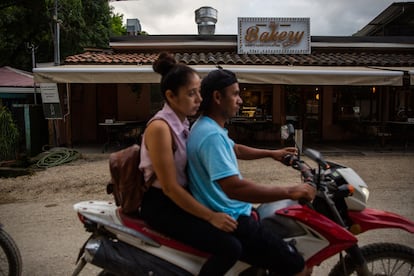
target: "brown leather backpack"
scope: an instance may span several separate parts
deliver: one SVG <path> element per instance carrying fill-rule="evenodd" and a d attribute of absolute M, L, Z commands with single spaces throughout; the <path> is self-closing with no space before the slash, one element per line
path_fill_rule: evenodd
<path fill-rule="evenodd" d="M 113 194 L 117 206 L 121 206 L 123 214 L 138 214 L 144 193 L 147 191 L 155 179 L 155 173 L 146 183 L 143 173 L 139 168 L 140 160 L 140 146 L 136 144 L 119 151 L 110 154 L 109 159 L 109 164 L 111 177 L 111 181 L 107 186 L 107 194 Z"/>

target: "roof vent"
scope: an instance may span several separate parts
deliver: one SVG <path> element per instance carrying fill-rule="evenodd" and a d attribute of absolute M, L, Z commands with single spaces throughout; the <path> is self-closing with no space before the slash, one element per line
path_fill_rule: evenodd
<path fill-rule="evenodd" d="M 217 21 L 217 10 L 211 7 L 201 7 L 195 11 L 195 20 L 198 26 L 198 34 L 201 35 L 213 35 L 215 32 L 215 25 Z"/>

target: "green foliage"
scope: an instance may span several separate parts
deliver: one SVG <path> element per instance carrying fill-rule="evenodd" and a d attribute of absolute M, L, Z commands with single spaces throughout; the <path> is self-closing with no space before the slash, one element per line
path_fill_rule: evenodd
<path fill-rule="evenodd" d="M 6 65 L 29 71 L 31 71 L 32 67 L 31 53 L 27 46 L 27 42 L 36 46 L 36 63 L 51 62 L 54 60 L 54 20 L 55 0 L 21 0 L 15 1 L 15 5 L 4 5 L 0 10 L 0 67 Z M 71 55 L 83 52 L 85 47 L 98 48 L 109 48 L 109 39 L 111 32 L 112 14 L 107 0 L 58 0 L 58 19 L 60 23 L 60 56 L 62 60 Z"/>
<path fill-rule="evenodd" d="M 17 127 L 12 118 L 11 114 L 7 108 L 3 106 L 0 106 L 0 135 L 1 139 L 0 140 L 0 160 L 16 159 L 15 158 L 16 149 L 19 136 L 19 132 Z"/>
<path fill-rule="evenodd" d="M 121 25 L 123 24 L 123 15 L 121 14 L 113 14 L 112 12 L 111 21 L 111 36 L 117 36 L 126 35 L 127 31 L 125 26 Z"/>

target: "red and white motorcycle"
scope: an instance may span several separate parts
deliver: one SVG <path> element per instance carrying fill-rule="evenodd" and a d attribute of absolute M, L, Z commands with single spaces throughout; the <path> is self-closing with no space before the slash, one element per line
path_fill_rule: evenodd
<path fill-rule="evenodd" d="M 353 169 L 330 161 L 325 161 L 320 153 L 314 150 L 308 149 L 303 153 L 317 164 L 313 168 L 297 156 L 286 156 L 284 163 L 300 171 L 303 178 L 307 183 L 311 182 L 317 189 L 317 196 L 312 203 L 284 200 L 260 205 L 257 209 L 262 223 L 280 235 L 303 255 L 308 267 L 318 266 L 332 256 L 339 254 L 339 259 L 328 275 L 395 275 L 414 276 L 414 249 L 404 245 L 384 242 L 371 244 L 360 247 L 356 235 L 370 230 L 384 228 L 398 228 L 414 234 L 414 223 L 400 215 L 366 207 L 369 194 L 368 186 Z M 153 230 L 142 219 L 125 216 L 113 202 L 99 201 L 86 201 L 75 204 L 74 208 L 87 231 L 92 233 L 81 249 L 73 275 L 78 275 L 87 263 L 103 268 L 102 275 L 196 275 L 208 255 Z M 259 267 L 254 267 L 240 261 L 225 275 L 274 275 Z M 293 130 L 289 126 L 287 136 L 293 135 Z"/>

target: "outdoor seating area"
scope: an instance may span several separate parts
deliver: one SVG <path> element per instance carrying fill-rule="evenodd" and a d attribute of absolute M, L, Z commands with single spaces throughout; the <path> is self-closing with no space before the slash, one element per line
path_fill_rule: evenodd
<path fill-rule="evenodd" d="M 105 153 L 110 147 L 114 147 L 121 148 L 132 144 L 141 142 L 141 136 L 145 127 L 146 121 L 117 121 L 109 119 L 104 122 L 99 124 L 100 127 L 104 127 L 106 131 L 107 138 L 105 143 L 103 146 L 102 153 Z"/>
<path fill-rule="evenodd" d="M 400 121 L 387 121 L 383 122 L 367 122 L 361 123 L 361 127 L 359 128 L 361 131 L 361 137 L 365 137 L 365 140 L 372 140 L 376 144 L 382 147 L 393 145 L 401 145 L 404 149 L 408 149 L 409 145 L 414 141 L 414 123 L 409 121 L 404 122 Z"/>

